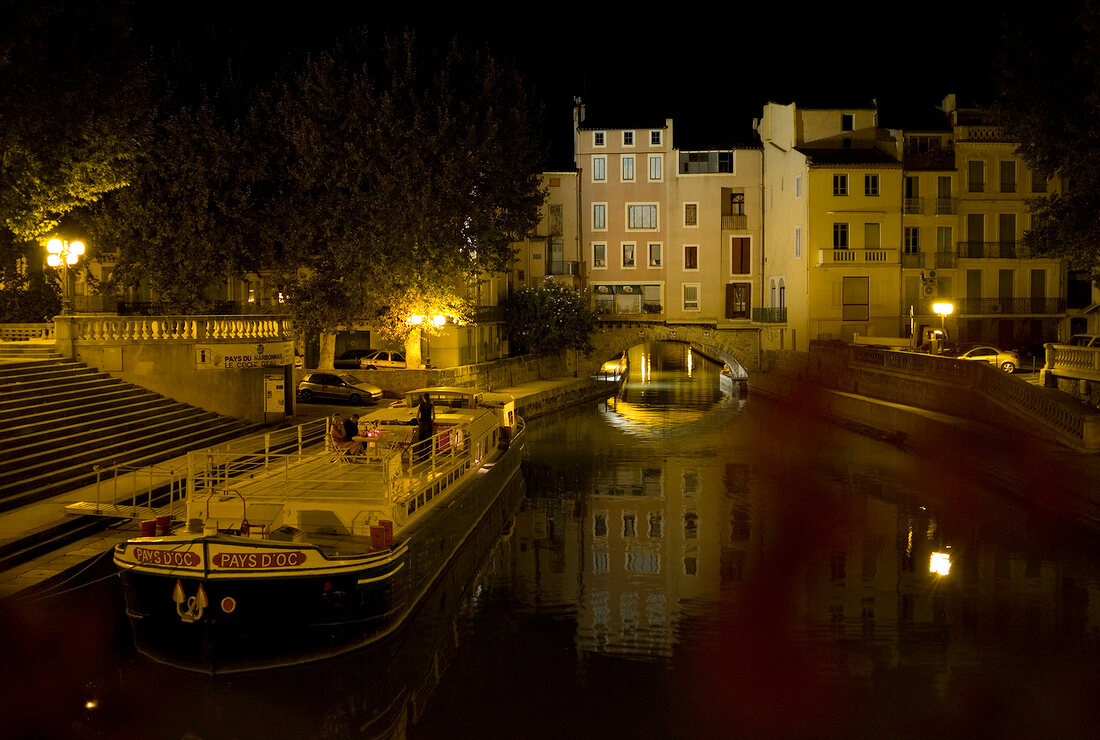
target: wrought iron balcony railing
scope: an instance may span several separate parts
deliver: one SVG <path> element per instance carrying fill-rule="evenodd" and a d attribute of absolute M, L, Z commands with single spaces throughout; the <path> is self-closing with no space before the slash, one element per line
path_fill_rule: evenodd
<path fill-rule="evenodd" d="M 994 315 L 998 314 L 1019 315 L 1051 315 L 1065 313 L 1065 298 L 1037 298 L 1015 297 L 1013 298 L 967 298 L 954 300 L 957 312 L 962 315 Z"/>
<path fill-rule="evenodd" d="M 925 267 L 924 252 L 908 252 L 902 254 L 902 264 L 903 268 L 909 268 L 922 269 Z"/>
<path fill-rule="evenodd" d="M 554 276 L 576 276 L 580 275 L 580 265 L 579 261 L 556 261 L 552 260 L 547 262 L 547 274 Z"/>
<path fill-rule="evenodd" d="M 955 214 L 957 211 L 957 198 L 936 198 L 936 214 Z"/>
<path fill-rule="evenodd" d="M 751 318 L 753 322 L 766 324 L 787 323 L 787 307 L 753 307 L 751 314 Z"/>
<path fill-rule="evenodd" d="M 1016 241 L 998 241 L 994 242 L 976 241 L 958 242 L 958 257 L 963 258 L 1015 258 L 1019 256 Z"/>
<path fill-rule="evenodd" d="M 747 228 L 747 214 L 730 214 L 728 215 L 722 215 L 722 230 L 743 230 Z"/>
<path fill-rule="evenodd" d="M 935 254 L 935 268 L 940 269 L 951 269 L 956 267 L 957 261 L 956 254 L 952 252 L 947 252 L 937 251 Z"/>
<path fill-rule="evenodd" d="M 924 198 L 918 197 L 913 198 L 909 197 L 903 198 L 903 214 L 924 214 Z"/>

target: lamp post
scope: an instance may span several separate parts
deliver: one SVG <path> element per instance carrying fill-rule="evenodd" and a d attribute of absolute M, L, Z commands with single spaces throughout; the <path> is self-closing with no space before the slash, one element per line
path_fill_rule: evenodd
<path fill-rule="evenodd" d="M 431 369 L 430 352 L 430 326 L 441 327 L 446 323 L 446 316 L 442 315 L 435 315 L 428 320 L 426 316 L 414 315 L 406 319 L 406 323 L 420 327 L 421 335 L 425 342 L 425 353 L 422 364 L 427 368 Z M 428 328 L 423 327 L 425 323 L 429 324 Z"/>
<path fill-rule="evenodd" d="M 941 329 L 945 339 L 947 338 L 946 329 L 946 317 L 953 312 L 953 304 L 946 302 L 938 302 L 933 304 L 932 308 L 933 312 L 941 316 Z"/>
<path fill-rule="evenodd" d="M 62 283 L 62 315 L 68 315 L 72 313 L 71 293 L 69 267 L 76 265 L 80 257 L 85 251 L 85 245 L 80 241 L 69 242 L 58 238 L 53 238 L 47 242 L 47 265 L 61 269 Z"/>

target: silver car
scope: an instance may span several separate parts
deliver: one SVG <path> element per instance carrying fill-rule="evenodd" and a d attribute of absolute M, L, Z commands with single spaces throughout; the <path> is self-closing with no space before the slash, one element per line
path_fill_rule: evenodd
<path fill-rule="evenodd" d="M 314 372 L 306 375 L 297 385 L 297 394 L 299 399 L 307 402 L 316 399 L 347 401 L 355 405 L 361 404 L 366 400 L 376 400 L 382 397 L 382 390 L 372 384 L 364 382 L 349 374 L 340 374 L 325 372 Z"/>
<path fill-rule="evenodd" d="M 1002 350 L 990 345 L 970 345 L 960 347 L 956 359 L 983 361 L 998 367 L 1005 372 L 1010 373 L 1014 372 L 1020 364 L 1018 353 L 1010 350 Z"/>
<path fill-rule="evenodd" d="M 402 369 L 406 368 L 406 362 L 404 353 L 399 351 L 379 350 L 375 350 L 358 360 L 360 369 L 371 370 L 382 368 L 398 368 Z"/>

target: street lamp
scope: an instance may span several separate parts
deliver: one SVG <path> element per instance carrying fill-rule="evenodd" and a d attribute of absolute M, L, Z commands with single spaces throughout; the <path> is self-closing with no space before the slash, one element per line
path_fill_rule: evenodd
<path fill-rule="evenodd" d="M 947 338 L 945 321 L 946 323 L 946 316 L 953 312 L 953 304 L 946 302 L 938 302 L 933 304 L 932 308 L 933 312 L 941 316 L 941 328 L 945 339 Z"/>
<path fill-rule="evenodd" d="M 406 322 L 410 325 L 421 326 L 421 335 L 425 341 L 425 355 L 423 359 L 423 363 L 426 368 L 431 368 L 430 357 L 430 327 L 426 330 L 422 326 L 426 323 L 436 327 L 442 327 L 446 322 L 446 315 L 436 315 L 430 318 L 418 315 L 414 315 L 407 318 Z"/>
<path fill-rule="evenodd" d="M 80 241 L 67 242 L 56 237 L 47 242 L 47 264 L 52 267 L 61 269 L 62 283 L 62 315 L 72 314 L 71 295 L 71 287 L 69 281 L 69 267 L 76 265 L 80 257 L 85 251 L 85 245 Z"/>

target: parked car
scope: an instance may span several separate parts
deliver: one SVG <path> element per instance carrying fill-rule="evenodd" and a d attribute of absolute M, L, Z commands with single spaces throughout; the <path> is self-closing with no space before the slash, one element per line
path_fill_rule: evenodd
<path fill-rule="evenodd" d="M 349 349 L 336 358 L 334 362 L 334 367 L 338 369 L 360 369 L 360 359 L 376 352 L 376 350 L 368 349 Z"/>
<path fill-rule="evenodd" d="M 361 358 L 359 362 L 359 369 L 374 370 L 380 368 L 406 368 L 406 362 L 404 352 L 384 350 L 374 350 L 372 353 Z"/>
<path fill-rule="evenodd" d="M 360 380 L 352 375 L 321 372 L 315 372 L 306 375 L 297 385 L 297 394 L 299 399 L 307 402 L 315 399 L 342 400 L 358 405 L 367 400 L 376 400 L 382 397 L 382 390 L 374 385 Z"/>
<path fill-rule="evenodd" d="M 999 349 L 990 345 L 962 345 L 954 356 L 958 359 L 984 361 L 998 367 L 1005 372 L 1012 373 L 1020 366 L 1019 354 L 1015 351 Z"/>

